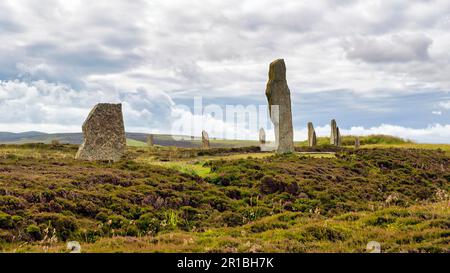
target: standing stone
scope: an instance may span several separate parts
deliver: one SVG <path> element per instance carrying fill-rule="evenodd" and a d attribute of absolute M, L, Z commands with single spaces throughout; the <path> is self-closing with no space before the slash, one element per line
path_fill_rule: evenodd
<path fill-rule="evenodd" d="M 317 144 L 316 134 L 313 126 L 312 122 L 309 122 L 308 125 L 308 146 L 311 147 L 316 146 Z"/>
<path fill-rule="evenodd" d="M 266 134 L 264 129 L 262 128 L 260 128 L 259 133 L 259 141 L 261 145 L 264 145 L 266 142 Z"/>
<path fill-rule="evenodd" d="M 150 148 L 151 147 L 154 145 L 154 136 L 155 135 L 151 134 L 147 137 L 147 144 Z"/>
<path fill-rule="evenodd" d="M 337 127 L 336 130 L 336 138 L 335 142 L 336 144 L 334 145 L 338 146 L 341 146 L 341 137 L 339 127 Z"/>
<path fill-rule="evenodd" d="M 205 149 L 209 149 L 210 147 L 209 135 L 208 134 L 206 131 L 202 131 L 202 148 Z"/>
<path fill-rule="evenodd" d="M 117 161 L 124 155 L 126 147 L 126 141 L 122 111 L 122 104 L 116 104 L 100 103 L 93 108 L 86 119 L 82 127 L 84 138 L 84 142 L 80 147 L 76 155 L 76 159 L 89 160 L 94 160 Z"/>
<path fill-rule="evenodd" d="M 53 140 L 51 140 L 51 144 L 52 146 L 56 146 L 60 145 L 60 141 L 55 139 Z"/>
<path fill-rule="evenodd" d="M 283 59 L 277 59 L 270 64 L 269 73 L 269 79 L 266 88 L 266 96 L 268 100 L 271 121 L 274 124 L 276 144 L 278 144 L 277 153 L 287 153 L 294 152 L 293 131 L 291 105 L 290 90 L 289 90 L 286 79 L 286 67 Z M 272 107 L 277 106 L 279 107 Z"/>
<path fill-rule="evenodd" d="M 331 123 L 331 129 L 330 140 L 330 144 L 333 145 L 337 146 L 338 144 L 337 140 L 338 140 L 337 132 L 338 130 L 337 124 L 334 118 L 333 120 L 332 118 Z"/>
<path fill-rule="evenodd" d="M 359 149 L 360 147 L 360 141 L 359 137 L 356 137 L 355 140 L 355 149 Z"/>

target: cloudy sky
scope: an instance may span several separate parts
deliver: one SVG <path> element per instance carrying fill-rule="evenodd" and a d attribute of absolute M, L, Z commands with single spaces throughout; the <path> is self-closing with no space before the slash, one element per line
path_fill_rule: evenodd
<path fill-rule="evenodd" d="M 450 143 L 450 0 L 415 0 L 357 1 L 343 0 L 315 1 L 233 0 L 221 1 L 169 0 L 155 1 L 21 0 L 2 0 L 0 6 L 0 131 L 14 131 L 77 132 L 92 106 L 99 102 L 122 102 L 127 131 L 154 132 L 170 132 L 172 123 L 190 114 L 182 105 L 192 107 L 194 97 L 202 97 L 204 104 L 258 105 L 267 103 L 264 94 L 269 62 L 278 58 L 285 58 L 289 86 L 291 91 L 296 139 L 304 139 L 306 122 L 313 121 L 320 134 L 328 134 L 330 119 L 335 118 L 344 134 L 361 134 L 380 133 L 391 134 L 423 142 Z"/>

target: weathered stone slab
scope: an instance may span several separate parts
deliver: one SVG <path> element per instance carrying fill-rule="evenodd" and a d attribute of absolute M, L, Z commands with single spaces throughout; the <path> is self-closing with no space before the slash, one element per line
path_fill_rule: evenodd
<path fill-rule="evenodd" d="M 277 59 L 270 64 L 269 73 L 269 79 L 266 88 L 266 96 L 268 100 L 271 121 L 274 125 L 275 133 L 275 139 L 277 145 L 278 143 L 277 153 L 287 153 L 294 152 L 293 133 L 292 119 L 291 104 L 290 91 L 287 84 L 286 77 L 286 67 L 283 59 Z"/>
<path fill-rule="evenodd" d="M 259 141 L 261 145 L 264 145 L 266 142 L 266 134 L 264 128 L 260 128 L 259 133 Z"/>
<path fill-rule="evenodd" d="M 122 111 L 122 104 L 116 104 L 100 103 L 93 108 L 86 119 L 82 127 L 84 138 L 84 142 L 80 147 L 76 155 L 76 159 L 89 160 L 94 160 L 117 161 L 124 155 L 126 147 L 126 141 Z"/>
<path fill-rule="evenodd" d="M 202 148 L 205 149 L 210 149 L 210 145 L 209 136 L 207 132 L 206 131 L 202 131 Z"/>
<path fill-rule="evenodd" d="M 336 145 L 337 147 L 337 124 L 334 118 L 333 120 L 332 118 L 330 128 L 331 126 L 330 143 L 332 145 Z"/>
<path fill-rule="evenodd" d="M 315 130 L 312 122 L 309 122 L 308 125 L 308 145 L 309 147 L 313 147 L 317 145 L 317 140 Z"/>

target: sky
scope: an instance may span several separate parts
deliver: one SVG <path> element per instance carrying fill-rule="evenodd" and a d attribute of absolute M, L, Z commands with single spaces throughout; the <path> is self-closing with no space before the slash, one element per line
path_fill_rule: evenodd
<path fill-rule="evenodd" d="M 194 97 L 201 97 L 204 105 L 213 104 L 223 108 L 227 105 L 267 105 L 265 94 L 269 62 L 283 57 L 287 68 L 287 80 L 291 93 L 295 140 L 306 139 L 306 122 L 313 122 L 319 135 L 329 135 L 329 121 L 335 118 L 343 134 L 391 134 L 419 142 L 450 143 L 450 0 L 413 0 L 365 1 L 348 0 L 286 1 L 247 0 L 207 1 L 163 0 L 144 1 L 106 0 L 93 1 L 81 0 L 2 0 L 0 6 L 0 131 L 80 132 L 84 119 L 95 104 L 102 102 L 122 103 L 126 131 L 155 133 L 171 133 L 174 123 L 183 122 L 196 115 L 192 112 Z M 223 121 L 213 116 L 207 116 L 208 123 L 223 128 L 227 128 Z"/>

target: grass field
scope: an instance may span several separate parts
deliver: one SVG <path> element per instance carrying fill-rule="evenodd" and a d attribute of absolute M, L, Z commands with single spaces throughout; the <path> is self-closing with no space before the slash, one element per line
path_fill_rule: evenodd
<path fill-rule="evenodd" d="M 65 243 L 71 239 L 80 242 L 83 252 L 344 252 L 365 252 L 368 241 L 378 241 L 385 252 L 450 252 L 450 164 L 449 145 L 416 144 L 411 142 L 388 139 L 384 142 L 378 136 L 376 141 L 369 138 L 359 151 L 349 145 L 341 149 L 332 149 L 326 145 L 311 149 L 299 144 L 298 153 L 282 156 L 259 152 L 257 147 L 235 148 L 221 148 L 206 150 L 155 146 L 150 148 L 137 141 L 130 141 L 126 157 L 122 161 L 115 163 L 78 161 L 74 159 L 77 145 L 48 145 L 42 144 L 0 145 L 0 252 L 66 252 Z"/>
<path fill-rule="evenodd" d="M 144 142 L 132 139 L 126 139 L 126 144 L 127 146 L 136 147 L 145 147 L 148 145 Z"/>

